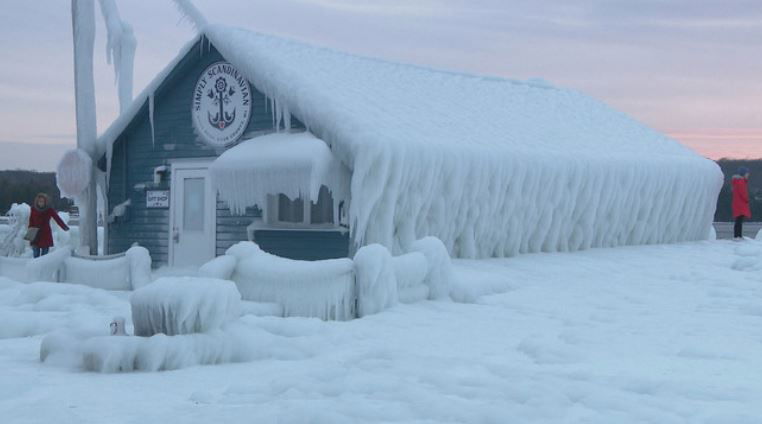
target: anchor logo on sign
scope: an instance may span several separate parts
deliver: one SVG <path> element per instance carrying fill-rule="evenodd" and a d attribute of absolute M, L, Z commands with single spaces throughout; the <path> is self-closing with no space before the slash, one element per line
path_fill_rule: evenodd
<path fill-rule="evenodd" d="M 237 92 L 232 85 L 229 87 L 224 77 L 219 77 L 216 81 L 214 87 L 209 89 L 207 95 L 211 99 L 213 99 L 213 105 L 220 107 L 213 117 L 211 112 L 208 112 L 208 120 L 211 125 L 219 130 L 223 130 L 235 121 L 236 114 L 236 110 L 234 107 L 231 114 L 224 110 L 225 105 L 231 103 L 231 96 Z"/>

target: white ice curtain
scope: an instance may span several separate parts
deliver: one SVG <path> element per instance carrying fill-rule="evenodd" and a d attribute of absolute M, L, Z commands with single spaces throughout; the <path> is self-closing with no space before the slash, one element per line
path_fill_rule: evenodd
<path fill-rule="evenodd" d="M 302 196 L 316 202 L 322 185 L 327 186 L 332 193 L 335 200 L 343 199 L 348 191 L 349 171 L 340 161 L 336 159 L 324 141 L 319 139 L 309 132 L 298 133 L 275 133 L 249 139 L 223 153 L 210 167 L 212 181 L 222 200 L 228 203 L 232 212 L 244 214 L 245 208 L 256 205 L 264 209 L 267 195 L 283 193 L 292 200 Z"/>

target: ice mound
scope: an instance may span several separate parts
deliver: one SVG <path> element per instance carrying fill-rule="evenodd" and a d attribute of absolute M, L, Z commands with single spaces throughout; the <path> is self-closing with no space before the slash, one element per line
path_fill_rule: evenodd
<path fill-rule="evenodd" d="M 362 317 L 380 312 L 398 303 L 398 292 L 397 281 L 391 255 L 386 248 L 378 244 L 372 244 L 360 248 L 354 257 L 354 267 L 357 289 L 358 316 Z"/>
<path fill-rule="evenodd" d="M 189 334 L 170 336 L 159 334 L 149 337 L 121 337 L 105 336 L 88 338 L 83 343 L 81 352 L 82 366 L 85 370 L 108 373 L 117 372 L 174 370 L 190 366 L 215 364 L 245 361 L 249 359 L 247 343 L 242 337 L 234 337 L 229 333 L 218 329 L 207 333 Z"/>
<path fill-rule="evenodd" d="M 241 293 L 243 299 L 256 302 L 276 303 L 282 306 L 284 316 L 315 317 L 326 320 L 347 320 L 354 317 L 354 286 L 353 261 L 347 258 L 318 261 L 299 261 L 275 256 L 261 250 L 254 242 L 241 242 L 231 247 L 226 253 L 238 259 L 232 278 Z"/>
<path fill-rule="evenodd" d="M 207 278 L 179 277 L 164 277 L 134 292 L 130 298 L 135 335 L 145 337 L 161 333 L 170 336 L 174 335 L 207 332 L 218 328 L 226 322 L 239 317 L 241 295 L 235 285 L 229 281 Z"/>

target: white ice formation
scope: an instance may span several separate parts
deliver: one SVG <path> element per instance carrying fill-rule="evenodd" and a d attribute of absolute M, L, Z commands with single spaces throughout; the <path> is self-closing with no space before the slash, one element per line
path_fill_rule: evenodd
<path fill-rule="evenodd" d="M 269 303 L 277 303 L 283 307 L 284 316 L 316 317 L 326 320 L 347 320 L 354 317 L 354 280 L 352 260 L 347 258 L 318 261 L 300 261 L 279 257 L 260 250 L 256 244 L 249 242 L 241 242 L 232 247 L 225 253 L 238 259 L 232 276 L 244 300 Z"/>
<path fill-rule="evenodd" d="M 62 196 L 73 199 L 84 192 L 91 180 L 92 158 L 83 150 L 78 148 L 65 152 L 57 167 L 56 178 L 57 185 L 60 191 Z"/>
<path fill-rule="evenodd" d="M 429 273 L 429 265 L 426 256 L 420 252 L 412 252 L 391 258 L 397 282 L 399 301 L 403 303 L 411 303 L 427 299 L 430 291 L 428 285 L 426 285 L 426 278 Z"/>
<path fill-rule="evenodd" d="M 346 199 L 349 188 L 349 170 L 332 155 L 331 151 L 324 142 L 308 132 L 294 133 L 270 134 L 248 140 L 228 150 L 213 162 L 209 168 L 213 183 L 222 200 L 226 201 L 233 212 L 243 213 L 248 206 L 257 205 L 264 207 L 267 195 L 282 193 L 292 199 L 303 196 L 316 201 L 322 184 L 328 187 L 333 195 L 335 208 L 337 208 L 340 201 Z M 333 216 L 338 216 L 336 209 Z"/>
<path fill-rule="evenodd" d="M 372 244 L 360 248 L 353 259 L 357 290 L 357 313 L 359 317 L 375 314 L 396 305 L 399 299 L 398 294 L 398 283 L 391 255 L 385 247 L 378 244 Z"/>
<path fill-rule="evenodd" d="M 169 336 L 207 332 L 220 328 L 223 324 L 239 317 L 241 296 L 233 282 L 206 278 L 178 277 L 164 277 L 134 292 L 130 298 L 135 335 L 145 337 L 161 333 Z"/>
<path fill-rule="evenodd" d="M 17 257 L 23 255 L 29 243 L 24 238 L 28 228 L 29 217 L 31 212 L 30 206 L 25 203 L 13 203 L 6 214 L 8 221 L 7 227 L 0 240 L 0 257 Z"/>
<path fill-rule="evenodd" d="M 411 244 L 411 251 L 422 253 L 425 257 L 428 265 L 425 277 L 423 281 L 429 290 L 428 294 L 430 299 L 444 299 L 449 297 L 453 276 L 451 260 L 446 248 L 440 239 L 434 237 L 427 237 L 416 241 Z"/>
<path fill-rule="evenodd" d="M 567 251 L 590 248 L 707 239 L 723 175 L 717 165 L 665 136 L 590 97 L 537 80 L 527 82 L 444 71 L 365 58 L 245 30 L 216 25 L 202 27 L 201 46 L 208 40 L 270 100 L 278 129 L 294 115 L 351 171 L 349 217 L 351 233 L 356 247 L 378 242 L 397 254 L 405 252 L 416 239 L 436 235 L 454 257 L 497 257 L 529 252 Z M 153 81 L 130 109 L 130 114 L 117 120 L 100 139 L 107 149 L 178 62 L 200 38 L 195 40 Z"/>
<path fill-rule="evenodd" d="M 439 237 L 452 255 L 463 257 L 511 256 L 522 252 L 561 251 L 629 244 L 658 243 L 706 238 L 722 179 L 719 169 L 714 163 L 598 101 L 576 92 L 536 83 L 454 73 L 358 57 L 240 29 L 211 25 L 204 31 L 215 47 L 281 109 L 298 117 L 352 171 L 350 217 L 352 235 L 358 244 L 380 243 L 400 254 L 414 241 L 430 234 Z"/>

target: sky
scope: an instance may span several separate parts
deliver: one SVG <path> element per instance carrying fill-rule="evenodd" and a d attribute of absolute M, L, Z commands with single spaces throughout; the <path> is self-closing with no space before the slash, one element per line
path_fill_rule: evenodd
<path fill-rule="evenodd" d="M 194 2 L 210 22 L 229 24 L 359 54 L 403 62 L 518 79 L 540 78 L 593 96 L 670 136 L 708 157 L 762 158 L 762 0 L 356 0 L 198 0 Z M 0 167 L 53 170 L 63 150 L 76 146 L 70 4 L 67 0 L 4 1 L 0 17 Z M 123 18 L 133 26 L 138 43 L 135 65 L 135 95 L 139 92 L 194 34 L 193 27 L 182 19 L 170 0 L 116 0 Z M 99 132 L 105 130 L 119 112 L 113 70 L 105 61 L 105 27 L 96 3 L 95 70 Z"/>

